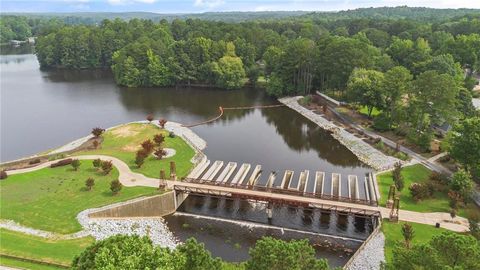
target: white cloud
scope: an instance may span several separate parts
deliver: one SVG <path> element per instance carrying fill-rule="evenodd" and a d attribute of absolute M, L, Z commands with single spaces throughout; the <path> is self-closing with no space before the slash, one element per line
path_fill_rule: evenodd
<path fill-rule="evenodd" d="M 224 0 L 195 0 L 194 5 L 194 6 L 198 7 L 202 7 L 211 8 L 217 7 L 224 4 L 225 3 Z"/>

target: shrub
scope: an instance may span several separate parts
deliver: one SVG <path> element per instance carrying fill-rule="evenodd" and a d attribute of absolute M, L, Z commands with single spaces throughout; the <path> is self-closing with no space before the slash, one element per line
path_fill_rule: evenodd
<path fill-rule="evenodd" d="M 2 179 L 2 180 L 7 178 L 8 176 L 7 172 L 4 170 L 0 170 L 0 179 Z"/>
<path fill-rule="evenodd" d="M 319 105 L 320 105 L 322 101 L 320 96 L 318 95 L 311 95 L 311 101 L 316 104 Z"/>
<path fill-rule="evenodd" d="M 73 159 L 69 158 L 68 159 L 64 159 L 57 162 L 51 164 L 50 167 L 53 168 L 63 166 L 70 165 L 72 163 Z"/>
<path fill-rule="evenodd" d="M 93 187 L 95 185 L 95 181 L 94 179 L 90 177 L 90 178 L 87 179 L 85 183 L 85 185 L 88 191 L 90 191 Z"/>
<path fill-rule="evenodd" d="M 50 156 L 48 160 L 51 161 L 59 159 L 65 158 L 65 155 L 63 154 L 59 154 L 51 156 Z"/>
<path fill-rule="evenodd" d="M 71 165 L 75 171 L 77 171 L 81 164 L 79 160 L 77 159 L 73 159 L 71 163 Z"/>
<path fill-rule="evenodd" d="M 92 162 L 94 168 L 98 168 L 97 169 L 101 167 L 102 163 L 102 160 L 100 159 L 94 159 Z"/>
<path fill-rule="evenodd" d="M 152 114 L 148 114 L 150 115 L 147 115 L 146 120 L 150 122 L 152 122 L 154 120 L 154 116 Z"/>
<path fill-rule="evenodd" d="M 121 190 L 123 186 L 120 182 L 119 180 L 114 180 L 111 182 L 110 189 L 112 191 L 113 195 L 114 195 L 118 194 Z"/>
<path fill-rule="evenodd" d="M 101 128 L 97 127 L 96 127 L 94 128 L 93 128 L 91 133 L 92 133 L 93 136 L 97 138 L 102 135 L 105 130 Z"/>
<path fill-rule="evenodd" d="M 387 131 L 391 129 L 390 126 L 391 121 L 387 114 L 383 113 L 380 114 L 374 118 L 373 128 L 378 131 Z"/>
<path fill-rule="evenodd" d="M 41 162 L 42 161 L 38 158 L 31 160 L 27 163 L 30 165 L 37 164 Z"/>
<path fill-rule="evenodd" d="M 149 139 L 144 141 L 141 144 L 141 145 L 143 149 L 147 154 L 147 155 L 152 152 L 155 146 L 153 142 Z"/>
<path fill-rule="evenodd" d="M 145 149 L 141 149 L 136 152 L 135 163 L 140 169 L 145 160 L 145 158 L 150 154 Z"/>
<path fill-rule="evenodd" d="M 154 135 L 154 136 L 153 140 L 156 145 L 159 146 L 165 141 L 165 136 L 162 134 L 158 134 Z"/>
<path fill-rule="evenodd" d="M 169 137 L 171 138 L 175 138 L 176 134 L 175 136 L 175 133 L 172 131 L 169 132 Z"/>
<path fill-rule="evenodd" d="M 102 161 L 101 164 L 102 171 L 103 171 L 105 175 L 107 175 L 112 171 L 113 167 L 113 165 L 111 161 Z"/>
<path fill-rule="evenodd" d="M 383 142 L 384 141 L 379 140 L 381 141 L 375 143 L 377 149 L 382 150 L 382 151 L 385 150 L 385 146 Z M 374 142 L 376 141 L 375 139 Z"/>
<path fill-rule="evenodd" d="M 409 159 L 409 156 L 406 154 L 402 152 L 398 152 L 394 154 L 395 157 L 401 160 L 405 161 Z"/>
<path fill-rule="evenodd" d="M 159 120 L 159 124 L 162 129 L 164 129 L 167 122 L 167 120 L 162 118 L 162 119 Z"/>
<path fill-rule="evenodd" d="M 431 190 L 430 189 L 427 184 L 413 183 L 412 183 L 409 188 L 411 194 L 414 200 L 417 202 L 424 199 L 429 198 L 432 194 Z"/>
<path fill-rule="evenodd" d="M 154 154 L 158 159 L 162 159 L 166 154 L 166 151 L 164 149 L 160 148 L 159 148 L 155 150 Z"/>

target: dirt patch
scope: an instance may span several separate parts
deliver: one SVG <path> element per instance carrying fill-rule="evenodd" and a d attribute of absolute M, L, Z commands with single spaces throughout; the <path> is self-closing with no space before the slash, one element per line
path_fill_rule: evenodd
<path fill-rule="evenodd" d="M 126 125 L 114 129 L 112 130 L 111 131 L 112 134 L 117 137 L 131 137 L 137 135 L 143 127 L 139 127 L 130 125 Z"/>
<path fill-rule="evenodd" d="M 141 150 L 141 145 L 137 144 L 128 144 L 130 145 L 126 145 L 121 148 L 121 149 L 126 151 L 129 152 L 135 152 L 139 150 L 140 148 Z"/>

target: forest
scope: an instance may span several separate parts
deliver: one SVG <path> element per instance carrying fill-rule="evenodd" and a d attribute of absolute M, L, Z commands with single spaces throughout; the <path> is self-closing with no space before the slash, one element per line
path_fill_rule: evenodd
<path fill-rule="evenodd" d="M 465 9 L 451 10 L 398 7 L 362 9 L 332 13 L 315 12 L 282 18 L 266 18 L 236 22 L 228 22 L 211 19 L 162 19 L 158 22 L 144 19 L 104 20 L 97 24 L 70 24 L 59 18 L 39 18 L 27 20 L 23 17 L 2 16 L 2 28 L 15 21 L 31 26 L 31 33 L 37 36 L 36 53 L 42 68 L 90 69 L 104 68 L 112 70 L 116 83 L 128 87 L 158 87 L 196 85 L 214 86 L 223 89 L 234 89 L 260 84 L 272 96 L 307 95 L 319 90 L 356 105 L 367 107 L 369 117 L 374 108 L 382 112 L 375 120 L 375 128 L 379 130 L 403 129 L 418 143 L 426 148 L 433 137 L 432 126 L 468 118 L 476 114 L 471 101 L 476 73 L 480 67 L 480 11 Z M 231 16 L 242 16 L 236 13 Z"/>

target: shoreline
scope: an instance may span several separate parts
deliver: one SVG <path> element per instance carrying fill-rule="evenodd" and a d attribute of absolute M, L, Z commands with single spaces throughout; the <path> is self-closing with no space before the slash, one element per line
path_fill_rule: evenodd
<path fill-rule="evenodd" d="M 297 102 L 303 97 L 299 96 L 294 97 L 284 97 L 277 100 L 291 109 L 294 110 L 316 124 L 323 129 L 330 132 L 334 138 L 348 149 L 361 161 L 377 171 L 387 170 L 393 167 L 395 163 L 401 161 L 398 159 L 384 154 L 359 138 L 348 132 L 343 128 L 336 125 L 330 121 L 308 109 L 302 106 Z"/>

